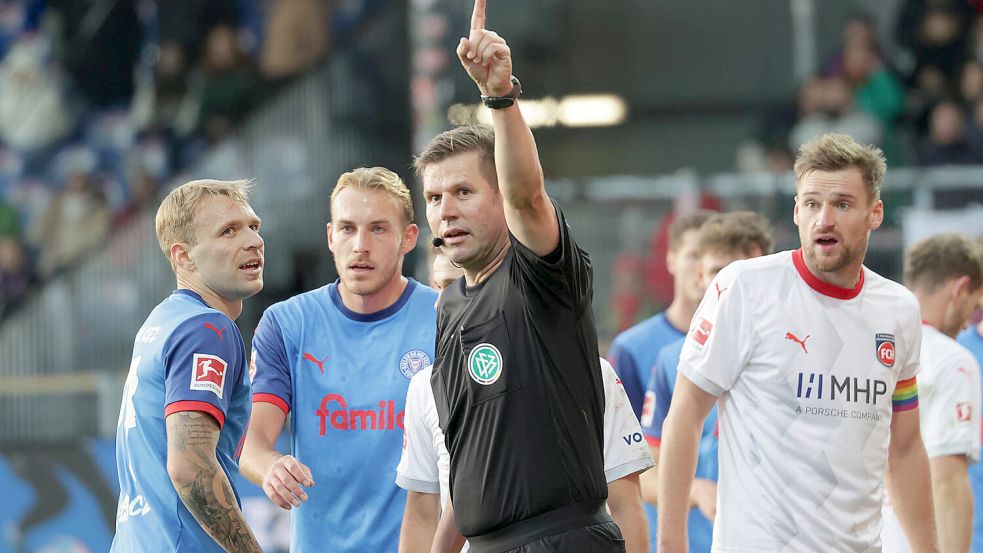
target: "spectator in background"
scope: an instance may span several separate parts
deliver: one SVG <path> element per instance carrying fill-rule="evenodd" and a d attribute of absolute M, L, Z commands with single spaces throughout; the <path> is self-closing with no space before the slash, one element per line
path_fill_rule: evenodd
<path fill-rule="evenodd" d="M 141 213 L 147 211 L 148 207 L 154 204 L 161 186 L 144 167 L 140 167 L 133 171 L 129 180 L 130 184 L 130 197 L 127 203 L 114 214 L 112 224 L 114 230 L 122 228 Z"/>
<path fill-rule="evenodd" d="M 111 220 L 111 212 L 105 199 L 96 187 L 90 174 L 79 171 L 69 172 L 65 189 L 55 196 L 47 210 L 35 224 L 32 235 L 41 248 L 38 266 L 39 275 L 46 280 L 61 270 L 76 264 L 87 254 L 104 243 L 109 231 Z"/>
<path fill-rule="evenodd" d="M 0 321 L 4 318 L 10 311 L 27 293 L 34 281 L 34 272 L 24 246 L 18 237 L 11 236 L 0 237 Z"/>
<path fill-rule="evenodd" d="M 135 128 L 147 132 L 159 132 L 184 136 L 190 134 L 195 125 L 195 105 L 190 99 L 189 76 L 189 67 L 186 53 L 183 47 L 175 41 L 164 41 L 159 46 L 156 64 L 152 70 L 147 70 L 138 80 L 137 89 L 131 110 Z"/>
<path fill-rule="evenodd" d="M 853 99 L 858 110 L 871 116 L 878 121 L 881 128 L 881 144 L 889 164 L 898 164 L 901 160 L 900 146 L 895 137 L 896 122 L 905 109 L 905 91 L 902 84 L 883 60 L 875 45 L 867 41 L 855 40 L 846 45 L 843 57 L 843 78 L 853 90 Z"/>
<path fill-rule="evenodd" d="M 0 198 L 0 238 L 13 237 L 20 237 L 21 233 L 20 215 L 14 206 L 2 198 Z"/>
<path fill-rule="evenodd" d="M 973 8 L 967 0 L 906 0 L 901 9 L 896 32 L 896 39 L 899 44 L 909 50 L 915 59 L 914 72 L 915 80 L 920 80 L 922 71 L 930 67 L 937 69 L 948 83 L 955 83 L 965 56 L 965 46 L 970 24 L 973 19 Z"/>
<path fill-rule="evenodd" d="M 983 162 L 983 158 L 980 151 L 973 146 L 967 137 L 966 128 L 963 111 L 955 101 L 946 101 L 939 104 L 932 110 L 930 120 L 930 134 L 928 138 L 919 149 L 916 163 L 923 166 L 932 165 L 949 165 L 972 164 Z"/>
<path fill-rule="evenodd" d="M 266 34 L 259 62 L 260 70 L 265 78 L 279 80 L 294 76 L 312 67 L 323 58 L 329 46 L 328 3 L 318 0 L 275 0 L 272 5 L 268 19 Z"/>
<path fill-rule="evenodd" d="M 217 141 L 225 137 L 251 108 L 257 83 L 256 73 L 250 60 L 239 44 L 235 30 L 230 26 L 221 25 L 209 30 L 201 62 L 201 80 L 200 101 L 196 129 L 211 141 Z"/>
<path fill-rule="evenodd" d="M 100 109 L 129 103 L 134 93 L 134 71 L 140 47 L 142 30 L 137 13 L 137 0 L 117 0 L 112 2 L 67 0 L 49 0 L 48 7 L 44 20 L 44 27 L 53 44 L 53 53 L 64 65 L 81 95 L 92 105 Z M 159 2 L 167 5 L 173 2 Z"/>
<path fill-rule="evenodd" d="M 961 74 L 960 83 L 960 94 L 963 102 L 967 105 L 974 105 L 978 100 L 983 99 L 983 63 L 975 59 L 971 59 L 964 64 Z"/>
<path fill-rule="evenodd" d="M 172 1 L 167 0 L 156 2 L 160 32 L 160 44 L 170 42 L 179 46 L 185 59 L 192 65 L 197 64 L 209 31 L 218 26 L 237 28 L 239 21 L 239 13 L 236 0 L 188 0 Z"/>
<path fill-rule="evenodd" d="M 19 40 L 0 64 L 0 139 L 13 147 L 25 152 L 34 152 L 46 147 L 67 136 L 74 126 L 75 117 L 65 99 L 57 76 L 45 62 L 45 46 L 39 38 Z"/>
<path fill-rule="evenodd" d="M 850 134 L 859 142 L 865 144 L 881 144 L 882 128 L 878 121 L 870 114 L 857 110 L 851 89 L 846 81 L 841 78 L 816 79 L 805 82 L 799 92 L 799 122 L 792 128 L 789 138 L 789 149 L 796 152 L 800 145 L 812 139 L 828 133 Z"/>
<path fill-rule="evenodd" d="M 960 83 L 960 95 L 962 99 L 962 106 L 965 114 L 967 138 L 973 147 L 983 152 L 983 102 L 983 63 L 972 58 L 964 66 Z"/>
<path fill-rule="evenodd" d="M 821 74 L 826 78 L 844 76 L 844 64 L 846 51 L 852 46 L 860 45 L 872 48 L 877 56 L 883 59 L 884 55 L 877 32 L 876 22 L 869 14 L 860 12 L 852 15 L 845 22 L 841 32 L 842 47 L 827 60 L 823 67 Z"/>

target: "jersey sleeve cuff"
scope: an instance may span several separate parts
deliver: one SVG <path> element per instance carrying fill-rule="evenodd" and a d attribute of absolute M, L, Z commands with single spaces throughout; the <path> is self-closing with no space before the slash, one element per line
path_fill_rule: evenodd
<path fill-rule="evenodd" d="M 275 405 L 283 411 L 285 415 L 289 415 L 290 409 L 288 404 L 285 400 L 274 394 L 266 393 L 255 393 L 253 396 L 253 403 L 269 403 Z"/>
<path fill-rule="evenodd" d="M 929 458 L 935 458 L 956 455 L 964 455 L 970 463 L 975 463 L 979 461 L 980 457 L 980 447 L 970 443 L 950 443 L 930 446 L 926 444 L 926 452 Z"/>
<path fill-rule="evenodd" d="M 678 366 L 678 372 L 683 374 L 692 382 L 697 386 L 706 392 L 716 397 L 721 396 L 725 391 L 723 388 L 697 372 L 687 364 L 681 363 Z"/>
<path fill-rule="evenodd" d="M 175 413 L 182 412 L 195 411 L 207 413 L 217 420 L 220 429 L 224 425 L 225 415 L 222 411 L 212 404 L 204 401 L 177 401 L 167 405 L 165 409 L 165 418 Z"/>
<path fill-rule="evenodd" d="M 617 480 L 633 474 L 643 472 L 653 467 L 655 463 L 650 459 L 639 458 L 622 464 L 605 471 L 606 482 L 609 484 Z"/>
<path fill-rule="evenodd" d="M 395 483 L 404 490 L 430 494 L 439 494 L 440 491 L 438 482 L 433 482 L 420 480 L 409 478 L 400 473 L 397 472 Z"/>

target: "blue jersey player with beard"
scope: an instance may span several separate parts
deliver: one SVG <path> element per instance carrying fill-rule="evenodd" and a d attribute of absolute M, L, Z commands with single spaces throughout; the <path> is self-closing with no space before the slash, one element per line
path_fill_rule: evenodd
<path fill-rule="evenodd" d="M 340 278 L 336 282 L 274 305 L 264 313 L 253 340 L 253 413 L 243 453 L 243 474 L 262 487 L 272 502 L 291 512 L 292 552 L 396 552 L 406 494 L 392 482 L 403 444 L 403 408 L 411 376 L 433 362 L 436 326 L 435 304 L 437 292 L 401 274 L 404 256 L 415 247 L 419 230 L 414 223 L 410 192 L 397 175 L 383 168 L 361 168 L 341 176 L 332 194 L 327 236 Z M 291 450 L 288 455 L 274 449 L 289 415 Z"/>

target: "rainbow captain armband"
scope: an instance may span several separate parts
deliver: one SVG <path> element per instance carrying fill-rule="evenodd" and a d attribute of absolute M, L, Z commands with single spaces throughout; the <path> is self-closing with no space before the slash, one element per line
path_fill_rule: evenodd
<path fill-rule="evenodd" d="M 892 396 L 893 412 L 899 412 L 914 409 L 918 407 L 918 394 L 916 377 L 910 379 L 898 382 Z"/>

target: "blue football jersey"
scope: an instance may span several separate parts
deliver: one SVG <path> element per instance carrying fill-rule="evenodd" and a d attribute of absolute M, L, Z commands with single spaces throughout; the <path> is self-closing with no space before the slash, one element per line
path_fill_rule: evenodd
<path fill-rule="evenodd" d="M 663 425 L 668 412 L 677 378 L 677 368 L 685 340 L 681 339 L 663 348 L 650 372 L 645 398 L 645 414 L 642 421 L 643 432 L 649 444 L 660 445 Z M 714 405 L 704 422 L 700 443 L 695 477 L 717 481 L 718 470 L 717 406 Z M 712 539 L 712 523 L 697 508 L 690 510 L 688 521 L 689 543 L 691 553 L 709 553 Z"/>
<path fill-rule="evenodd" d="M 237 460 L 251 407 L 247 367 L 243 339 L 231 318 L 207 305 L 198 294 L 188 290 L 176 290 L 154 309 L 136 335 L 129 372 L 125 385 L 116 438 L 116 454 L 120 493 L 112 551 L 121 553 L 164 552 L 220 552 L 224 551 L 205 531 L 184 505 L 173 486 L 166 469 L 167 451 L 166 416 L 177 412 L 196 411 L 210 413 L 222 427 L 215 455 L 231 483 L 238 470 Z"/>
<path fill-rule="evenodd" d="M 309 499 L 291 512 L 292 552 L 396 552 L 406 493 L 393 483 L 402 448 L 404 403 L 411 376 L 434 361 L 437 292 L 410 279 L 405 291 L 393 305 L 375 314 L 357 314 L 343 305 L 337 282 L 271 306 L 263 315 L 252 342 L 255 366 L 253 402 L 270 402 L 290 414 L 291 454 L 310 468 L 315 485 L 307 490 Z"/>
<path fill-rule="evenodd" d="M 983 552 L 983 508 L 979 508 L 983 503 L 983 463 L 974 463 L 969 465 L 968 472 L 973 491 L 974 501 L 977 507 L 974 511 L 972 546 L 971 551 L 976 552 Z M 983 365 L 983 337 L 975 325 L 962 331 L 956 339 L 959 343 L 971 351 L 982 367 Z"/>
<path fill-rule="evenodd" d="M 612 343 L 608 358 L 622 382 L 637 419 L 641 417 L 645 391 L 651 369 L 655 364 L 662 348 L 684 337 L 685 333 L 672 326 L 663 312 L 632 326 L 618 335 Z"/>
<path fill-rule="evenodd" d="M 663 312 L 645 320 L 620 333 L 612 343 L 608 358 L 622 382 L 636 417 L 641 420 L 646 386 L 651 369 L 655 364 L 662 348 L 684 337 L 685 333 L 672 326 Z M 657 511 L 655 506 L 645 502 L 645 509 L 649 524 L 651 550 L 656 552 L 657 522 Z"/>

